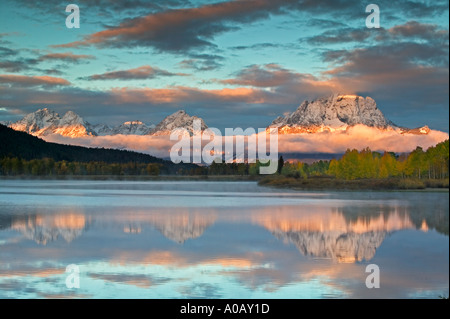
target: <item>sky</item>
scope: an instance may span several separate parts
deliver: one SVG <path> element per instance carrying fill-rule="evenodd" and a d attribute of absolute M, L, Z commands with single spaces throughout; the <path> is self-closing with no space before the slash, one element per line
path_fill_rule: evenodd
<path fill-rule="evenodd" d="M 92 124 L 104 123 L 114 125 L 133 120 L 156 124 L 168 115 L 182 109 L 205 120 L 207 125 L 222 130 L 227 127 L 266 128 L 276 117 L 295 110 L 303 101 L 338 93 L 371 96 L 386 117 L 398 125 L 412 128 L 427 125 L 432 129 L 449 132 L 449 1 L 372 1 L 380 8 L 380 28 L 366 28 L 366 6 L 372 2 L 341 0 L 245 0 L 225 1 L 187 0 L 94 0 L 73 1 L 80 7 L 80 28 L 66 28 L 66 6 L 71 3 L 57 0 L 1 0 L 0 5 L 0 121 L 15 121 L 27 114 L 45 106 L 61 114 L 71 109 Z"/>

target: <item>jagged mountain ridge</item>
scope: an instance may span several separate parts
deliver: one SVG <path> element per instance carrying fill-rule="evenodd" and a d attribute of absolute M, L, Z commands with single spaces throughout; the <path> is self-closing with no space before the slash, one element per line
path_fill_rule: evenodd
<path fill-rule="evenodd" d="M 335 94 L 328 97 L 321 98 L 311 101 L 305 101 L 300 105 L 296 111 L 283 117 L 280 116 L 275 119 L 268 128 L 277 128 L 280 134 L 289 134 L 310 133 L 327 132 L 344 131 L 349 127 L 357 125 L 363 125 L 383 130 L 395 130 L 402 134 L 428 134 L 431 130 L 426 126 L 415 129 L 410 129 L 397 126 L 386 118 L 378 107 L 375 101 L 370 97 L 364 97 L 356 95 L 347 95 Z"/>
<path fill-rule="evenodd" d="M 51 110 L 45 108 L 26 115 L 23 119 L 9 125 L 14 130 L 26 132 L 32 135 L 39 136 L 45 136 L 51 134 L 58 134 L 71 137 L 90 136 L 96 135 L 90 124 L 86 122 L 79 116 L 75 112 L 69 111 L 61 118 L 59 114 Z"/>
<path fill-rule="evenodd" d="M 99 124 L 93 125 L 86 121 L 81 117 L 72 111 L 68 111 L 62 118 L 57 112 L 44 108 L 27 115 L 22 119 L 14 123 L 3 123 L 17 131 L 23 131 L 35 136 L 46 136 L 52 134 L 57 134 L 73 138 L 91 136 L 128 135 L 169 135 L 175 128 L 186 129 L 191 136 L 193 133 L 193 120 L 199 120 L 201 124 L 201 129 L 204 130 L 208 127 L 201 118 L 189 115 L 183 110 L 178 111 L 168 116 L 164 119 L 156 126 L 152 124 L 148 125 L 140 121 L 128 121 L 116 127 L 111 127 L 106 124 Z"/>
<path fill-rule="evenodd" d="M 357 125 L 362 125 L 382 130 L 391 130 L 403 134 L 427 135 L 430 131 L 428 126 L 411 129 L 398 126 L 387 119 L 372 98 L 353 95 L 345 95 L 336 94 L 321 98 L 311 101 L 304 101 L 293 113 L 277 117 L 268 128 L 276 128 L 279 134 L 295 134 L 345 131 L 350 127 Z M 17 131 L 23 131 L 36 136 L 43 136 L 54 134 L 71 137 L 123 135 L 169 135 L 176 129 L 180 129 L 180 133 L 187 132 L 191 137 L 194 133 L 193 123 L 195 119 L 200 121 L 200 129 L 204 130 L 208 128 L 203 119 L 196 116 L 190 116 L 184 110 L 180 110 L 166 117 L 157 125 L 147 125 L 140 121 L 129 121 L 115 127 L 111 127 L 106 124 L 100 124 L 92 125 L 72 111 L 68 111 L 62 118 L 54 111 L 44 108 L 27 115 L 21 120 L 14 123 L 3 123 Z"/>
<path fill-rule="evenodd" d="M 159 123 L 151 133 L 153 135 L 170 135 L 173 130 L 180 129 L 186 129 L 190 135 L 194 135 L 194 129 L 193 124 L 195 120 L 200 120 L 200 130 L 206 130 L 208 127 L 202 119 L 196 116 L 191 116 L 187 114 L 184 110 L 180 110 L 168 116 Z"/>

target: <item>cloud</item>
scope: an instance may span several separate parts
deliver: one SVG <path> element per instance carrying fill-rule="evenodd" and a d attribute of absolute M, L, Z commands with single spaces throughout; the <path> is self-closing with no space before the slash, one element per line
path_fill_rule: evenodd
<path fill-rule="evenodd" d="M 242 45 L 238 46 L 230 47 L 230 49 L 235 50 L 264 50 L 270 48 L 274 48 L 287 47 L 287 45 L 283 44 L 279 44 L 266 42 L 264 43 L 258 43 L 250 45 Z"/>
<path fill-rule="evenodd" d="M 228 88 L 213 90 L 203 90 L 195 88 L 178 86 L 165 89 L 137 88 L 116 88 L 111 90 L 111 97 L 114 102 L 118 104 L 135 103 L 151 103 L 155 104 L 176 103 L 203 102 L 234 102 L 257 103 L 263 103 L 271 100 L 271 93 L 249 88 L 238 88 L 228 89 Z"/>
<path fill-rule="evenodd" d="M 189 53 L 189 59 L 186 59 L 178 63 L 178 67 L 185 69 L 192 69 L 198 71 L 208 71 L 215 70 L 221 67 L 223 65 L 219 61 L 225 60 L 222 56 L 211 54 L 197 54 Z"/>
<path fill-rule="evenodd" d="M 109 72 L 101 74 L 97 74 L 87 77 L 87 79 L 92 80 L 117 80 L 115 79 L 124 80 L 147 79 L 152 79 L 161 76 L 187 76 L 187 74 L 181 73 L 172 73 L 168 71 L 160 69 L 156 67 L 152 67 L 147 65 L 136 68 L 127 70 Z"/>
<path fill-rule="evenodd" d="M 448 30 L 439 29 L 439 25 L 422 23 L 415 21 L 409 21 L 403 24 L 396 25 L 388 29 L 382 27 L 378 29 L 357 28 L 345 27 L 330 29 L 318 35 L 299 40 L 302 42 L 306 40 L 308 44 L 321 46 L 324 45 L 348 43 L 349 42 L 354 42 L 360 47 L 365 47 L 373 45 L 374 43 L 379 43 L 383 45 L 391 44 L 408 41 L 424 41 L 427 43 L 433 43 L 443 45 L 448 44 L 448 40 L 449 34 Z"/>
<path fill-rule="evenodd" d="M 227 85 L 233 85 L 248 86 L 256 88 L 260 91 L 270 95 L 272 98 L 265 102 L 280 105 L 296 105 L 300 103 L 302 98 L 316 98 L 322 96 L 327 96 L 331 94 L 340 92 L 340 84 L 332 81 L 329 76 L 320 78 L 308 73 L 300 73 L 284 68 L 277 64 L 272 63 L 264 65 L 251 65 L 236 73 L 236 77 L 224 80 L 215 80 L 220 83 Z M 343 91 L 347 93 L 353 93 L 355 92 Z"/>
<path fill-rule="evenodd" d="M 23 86 L 27 87 L 42 86 L 66 86 L 71 84 L 70 82 L 64 79 L 55 77 L 47 76 L 33 76 L 11 75 L 4 74 L 0 76 L 0 83 L 4 83 L 9 84 L 13 86 Z"/>
<path fill-rule="evenodd" d="M 13 56 L 18 54 L 18 52 L 17 50 L 13 50 L 9 48 L 5 47 L 0 47 L 0 56 L 2 57 L 9 56 Z"/>
<path fill-rule="evenodd" d="M 161 11 L 169 8 L 185 6 L 191 3 L 187 0 L 129 0 L 123 0 L 119 1 L 111 0 L 78 0 L 77 3 L 82 11 L 83 10 L 97 13 L 98 11 L 102 11 L 103 16 L 108 15 L 118 14 L 118 13 L 122 14 L 125 12 L 138 13 L 144 10 L 147 11 Z M 55 13 L 55 8 L 65 8 L 67 4 L 61 4 L 61 0 L 35 0 L 32 4 L 26 0 L 16 0 L 15 2 L 27 7 L 39 11 L 40 13 L 53 14 Z"/>
<path fill-rule="evenodd" d="M 364 42 L 364 40 L 370 39 L 375 32 L 371 29 L 351 28 L 343 28 L 328 30 L 319 35 L 314 36 L 310 37 L 306 40 L 309 44 L 316 45 L 326 45 L 342 43 L 351 42 Z M 375 31 L 376 32 L 382 32 L 383 28 Z"/>
<path fill-rule="evenodd" d="M 252 65 L 238 72 L 236 78 L 218 81 L 223 84 L 251 86 L 258 87 L 277 87 L 292 82 L 297 81 L 299 82 L 304 79 L 307 78 L 314 80 L 313 76 L 296 73 L 292 71 L 283 68 L 279 65 L 275 64 L 267 64 L 263 66 L 257 65 Z"/>
<path fill-rule="evenodd" d="M 429 41 L 434 41 L 439 40 L 448 42 L 449 32 L 448 30 L 440 30 L 437 25 L 431 24 L 426 24 L 415 21 L 410 21 L 402 25 L 398 25 L 391 28 L 386 31 L 393 36 L 405 38 L 416 38 L 423 39 Z"/>
<path fill-rule="evenodd" d="M 278 135 L 278 146 L 280 154 L 285 153 L 316 153 L 341 154 L 345 152 L 348 148 L 353 149 L 361 150 L 367 147 L 374 151 L 409 152 L 420 146 L 425 149 L 435 145 L 449 138 L 448 134 L 440 131 L 432 130 L 429 134 L 425 135 L 401 134 L 395 131 L 391 131 L 387 130 L 383 131 L 361 125 L 357 125 L 348 129 L 347 131 L 336 133 L 326 133 L 283 135 Z M 146 153 L 163 158 L 170 158 L 170 150 L 177 141 L 170 141 L 169 136 L 150 136 L 122 135 L 76 138 L 63 137 L 59 135 L 50 135 L 43 137 L 47 141 L 66 144 L 71 144 L 90 147 L 100 147 L 126 149 Z"/>
<path fill-rule="evenodd" d="M 350 50 L 329 51 L 324 54 L 324 60 L 334 66 L 323 74 L 329 76 L 333 82 L 339 84 L 343 91 L 352 90 L 359 92 L 372 92 L 376 95 L 382 92 L 385 97 L 401 96 L 408 101 L 419 102 L 416 97 L 420 97 L 420 103 L 424 106 L 431 102 L 447 103 L 448 99 L 448 47 L 442 47 L 438 48 L 432 45 L 406 42 L 393 45 L 380 45 L 367 48 Z"/>
<path fill-rule="evenodd" d="M 299 1 L 285 0 L 237 0 L 205 5 L 195 8 L 185 8 L 163 11 L 132 19 L 127 19 L 121 22 L 118 26 L 110 27 L 102 31 L 88 35 L 83 40 L 55 46 L 58 47 L 78 47 L 83 46 L 114 47 L 118 48 L 143 46 L 152 47 L 159 51 L 174 52 L 187 52 L 193 49 L 216 47 L 211 41 L 216 36 L 224 32 L 237 29 L 239 24 L 247 24 L 262 19 L 266 19 L 272 14 L 279 14 L 288 9 L 300 10 L 303 5 L 310 6 L 304 0 L 302 6 Z"/>
<path fill-rule="evenodd" d="M 66 62 L 77 63 L 82 60 L 92 59 L 96 58 L 94 56 L 90 55 L 79 55 L 68 52 L 66 53 L 51 53 L 44 55 L 40 56 L 39 59 L 40 61 L 57 60 Z"/>
<path fill-rule="evenodd" d="M 297 135 L 279 135 L 279 153 L 293 153 L 344 153 L 347 148 L 361 150 L 367 147 L 374 151 L 410 152 L 418 146 L 420 146 L 426 149 L 439 143 L 449 138 L 449 134 L 442 132 L 433 130 L 427 135 L 400 134 L 394 131 L 379 131 L 378 129 L 359 125 L 350 128 L 345 132 L 332 134 L 328 133 L 305 134 Z"/>
<path fill-rule="evenodd" d="M 39 62 L 35 59 L 29 58 L 19 58 L 15 60 L 6 60 L 0 61 L 0 69 L 2 69 L 8 72 L 18 72 L 32 70 L 32 66 L 37 64 Z"/>

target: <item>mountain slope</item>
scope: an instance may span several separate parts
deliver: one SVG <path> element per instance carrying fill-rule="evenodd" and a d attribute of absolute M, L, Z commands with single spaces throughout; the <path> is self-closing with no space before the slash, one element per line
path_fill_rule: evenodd
<path fill-rule="evenodd" d="M 182 130 L 184 129 L 188 131 L 190 135 L 193 135 L 193 123 L 195 119 L 200 121 L 201 130 L 204 130 L 208 128 L 204 121 L 200 118 L 195 116 L 191 116 L 187 114 L 184 110 L 180 110 L 168 116 L 159 123 L 150 133 L 152 135 L 170 135 L 173 130 L 178 129 Z"/>
<path fill-rule="evenodd" d="M 158 163 L 162 165 L 162 173 L 175 173 L 181 168 L 185 169 L 196 168 L 197 166 L 193 164 L 175 164 L 171 162 L 145 154 L 130 151 L 122 150 L 91 148 L 50 143 L 24 132 L 19 132 L 0 124 L 0 139 L 3 143 L 0 143 L 0 159 L 4 157 L 17 157 L 27 160 L 47 158 L 51 158 L 56 161 L 83 162 L 127 163 Z"/>
<path fill-rule="evenodd" d="M 75 137 L 92 136 L 97 135 L 90 124 L 84 121 L 80 116 L 70 110 L 61 118 L 59 114 L 51 110 L 45 108 L 26 115 L 23 119 L 8 126 L 17 131 L 22 131 L 37 136 L 45 136 L 51 134 L 59 134 L 64 136 Z"/>
<path fill-rule="evenodd" d="M 156 126 L 153 125 L 149 126 L 140 121 L 128 121 L 130 122 L 126 122 L 119 126 L 113 129 L 110 135 L 115 135 L 119 134 L 126 135 L 147 135 L 150 131 L 152 129 Z"/>
<path fill-rule="evenodd" d="M 399 127 L 388 120 L 378 108 L 375 101 L 369 97 L 363 97 L 355 95 L 342 95 L 337 94 L 327 97 L 318 99 L 311 101 L 304 101 L 296 111 L 283 117 L 276 118 L 268 128 L 277 128 L 279 133 L 284 134 L 309 133 L 344 131 L 349 127 L 357 125 L 363 125 L 384 130 L 395 130 L 402 134 L 406 133 L 415 134 L 428 134 L 430 130 L 426 127 L 409 130 L 411 129 Z"/>
<path fill-rule="evenodd" d="M 203 119 L 188 115 L 183 109 L 168 116 L 157 125 L 147 125 L 140 121 L 129 121 L 115 127 L 111 127 L 106 124 L 100 124 L 92 125 L 88 122 L 72 111 L 69 111 L 61 118 L 59 114 L 51 110 L 44 108 L 27 115 L 22 119 L 14 123 L 4 123 L 17 131 L 23 131 L 35 136 L 46 136 L 52 134 L 58 134 L 63 136 L 75 138 L 79 137 L 96 136 L 129 135 L 170 135 L 174 129 L 186 130 L 193 136 L 193 124 L 194 120 L 199 120 L 201 124 L 201 130 L 208 129 Z"/>

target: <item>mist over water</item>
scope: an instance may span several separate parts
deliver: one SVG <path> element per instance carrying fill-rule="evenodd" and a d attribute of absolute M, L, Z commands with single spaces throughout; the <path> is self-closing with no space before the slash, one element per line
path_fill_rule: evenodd
<path fill-rule="evenodd" d="M 437 298 L 441 295 L 448 296 L 449 243 L 448 238 L 449 192 L 300 192 L 259 187 L 255 182 L 186 182 L 48 181 L 3 181 L 0 185 L 0 298 L 74 298 L 81 297 L 104 298 L 251 298 Z M 368 274 L 365 270 L 370 263 L 380 267 L 381 288 L 369 290 L 364 283 Z M 80 288 L 67 289 L 65 267 L 72 263 L 79 267 Z"/>

